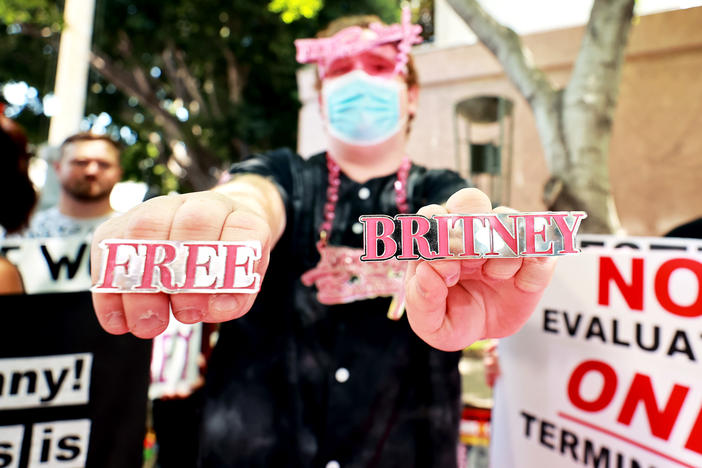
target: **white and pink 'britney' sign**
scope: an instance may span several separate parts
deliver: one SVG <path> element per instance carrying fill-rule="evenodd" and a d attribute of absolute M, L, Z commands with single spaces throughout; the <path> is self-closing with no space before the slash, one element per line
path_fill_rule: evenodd
<path fill-rule="evenodd" d="M 472 258 L 550 256 L 576 254 L 580 252 L 575 247 L 575 237 L 582 220 L 587 217 L 585 212 L 564 212 L 459 214 L 434 215 L 430 218 L 419 215 L 397 215 L 393 218 L 382 215 L 361 216 L 359 220 L 363 225 L 364 255 L 360 259 L 366 261 L 382 261 L 393 257 L 401 260 L 432 259 L 465 259 Z"/>

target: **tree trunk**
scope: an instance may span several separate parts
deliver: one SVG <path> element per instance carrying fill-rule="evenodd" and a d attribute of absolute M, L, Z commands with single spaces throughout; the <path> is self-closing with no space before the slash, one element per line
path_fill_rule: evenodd
<path fill-rule="evenodd" d="M 613 116 L 616 105 L 625 46 L 633 14 L 634 0 L 595 0 L 571 78 L 565 89 L 555 90 L 544 73 L 531 63 L 518 36 L 510 29 L 499 24 L 480 7 L 476 0 L 448 0 L 448 2 L 484 44 L 500 61 L 507 75 L 531 106 L 551 176 L 544 189 L 544 200 L 549 210 L 581 210 L 588 213 L 588 218 L 583 224 L 583 231 L 595 233 L 609 233 L 619 231 L 620 225 L 611 193 L 608 160 Z"/>

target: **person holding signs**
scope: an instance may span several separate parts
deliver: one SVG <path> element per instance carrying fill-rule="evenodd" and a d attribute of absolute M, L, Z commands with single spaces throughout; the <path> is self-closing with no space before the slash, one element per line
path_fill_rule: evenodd
<path fill-rule="evenodd" d="M 491 200 L 451 171 L 427 169 L 411 163 L 405 151 L 410 123 L 418 107 L 417 77 L 408 51 L 419 39 L 420 28 L 410 23 L 407 11 L 401 24 L 386 26 L 373 17 L 350 18 L 332 24 L 319 38 L 297 41 L 298 61 L 317 64 L 320 82 L 320 108 L 328 136 L 328 151 L 305 160 L 285 149 L 255 156 L 232 167 L 233 180 L 210 191 L 151 199 L 123 215 L 107 220 L 94 234 L 92 264 L 100 265 L 102 240 L 225 241 L 260 242 L 260 255 L 251 268 L 263 280 L 259 294 L 231 293 L 93 293 L 95 309 L 102 326 L 112 334 L 131 333 L 144 339 L 160 334 L 168 325 L 170 305 L 177 321 L 221 323 L 220 338 L 208 365 L 201 443 L 201 466 L 328 466 L 357 466 L 451 467 L 457 465 L 460 384 L 457 351 L 482 338 L 506 336 L 518 330 L 532 312 L 552 274 L 554 262 L 546 258 L 508 258 L 414 261 L 397 268 L 390 262 L 363 263 L 361 215 L 491 213 Z M 93 268 L 93 283 L 99 283 L 99 268 Z"/>
<path fill-rule="evenodd" d="M 0 193 L 5 203 L 0 212 L 0 240 L 7 234 L 19 232 L 27 225 L 30 215 L 37 201 L 37 194 L 28 174 L 29 162 L 29 154 L 27 150 L 27 140 L 23 129 L 16 123 L 2 114 L 3 107 L 0 103 Z M 21 276 L 16 266 L 0 255 L 0 294 L 20 294 L 25 291 Z"/>

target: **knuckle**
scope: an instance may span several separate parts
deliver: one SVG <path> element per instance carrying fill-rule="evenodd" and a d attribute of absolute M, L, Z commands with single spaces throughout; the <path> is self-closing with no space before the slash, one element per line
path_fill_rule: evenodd
<path fill-rule="evenodd" d="M 272 233 L 268 223 L 259 214 L 244 210 L 240 210 L 228 219 L 228 228 L 249 232 L 252 237 L 257 240 L 260 240 L 264 247 L 264 249 L 270 245 Z"/>
<path fill-rule="evenodd" d="M 428 205 L 424 206 L 418 210 L 417 214 L 428 217 L 435 214 L 445 214 L 446 210 L 441 206 L 436 204 L 431 204 L 433 205 Z"/>
<path fill-rule="evenodd" d="M 157 210 L 153 210 L 139 209 L 130 214 L 125 223 L 125 236 L 132 238 L 157 238 L 166 237 L 169 233 L 171 222 L 170 217 L 161 213 Z"/>
<path fill-rule="evenodd" d="M 197 239 L 219 239 L 223 223 L 227 216 L 231 212 L 231 207 L 218 197 L 210 197 L 202 194 L 198 197 L 192 197 L 186 200 L 176 211 L 173 218 L 172 233 L 177 237 L 181 237 Z"/>
<path fill-rule="evenodd" d="M 109 229 L 104 223 L 99 226 L 96 229 L 93 234 L 93 245 L 97 245 L 102 239 L 105 239 L 109 237 Z"/>

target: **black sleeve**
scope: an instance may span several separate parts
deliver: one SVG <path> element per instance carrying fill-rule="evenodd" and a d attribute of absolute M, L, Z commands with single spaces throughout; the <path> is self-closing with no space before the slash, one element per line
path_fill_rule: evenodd
<path fill-rule="evenodd" d="M 417 182 L 414 188 L 415 192 L 415 197 L 414 199 L 416 204 L 415 211 L 423 206 L 431 204 L 444 204 L 449 197 L 462 188 L 470 187 L 472 185 L 457 173 L 453 171 L 444 169 L 424 169 L 421 173 L 417 174 Z"/>
<path fill-rule="evenodd" d="M 240 162 L 234 164 L 230 169 L 231 175 L 244 174 L 256 174 L 267 178 L 275 184 L 279 191 L 287 211 L 289 207 L 290 198 L 293 191 L 293 186 L 292 167 L 300 157 L 288 149 L 284 148 L 261 154 L 255 154 Z"/>

